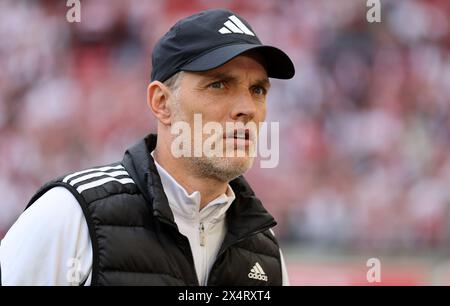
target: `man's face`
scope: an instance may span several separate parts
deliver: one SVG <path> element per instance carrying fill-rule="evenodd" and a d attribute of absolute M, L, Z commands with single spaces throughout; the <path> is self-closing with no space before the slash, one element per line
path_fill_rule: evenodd
<path fill-rule="evenodd" d="M 253 123 L 257 128 L 264 121 L 266 113 L 266 95 L 270 85 L 266 71 L 259 56 L 254 53 L 248 53 L 237 57 L 225 64 L 215 69 L 204 72 L 185 72 L 180 82 L 180 86 L 176 95 L 172 95 L 172 124 L 180 120 L 188 123 L 194 133 L 194 114 L 201 114 L 203 126 L 209 122 L 217 122 L 223 127 L 223 134 L 218 134 L 216 142 L 222 142 L 223 148 L 223 153 L 221 157 L 214 156 L 210 157 L 206 156 L 185 158 L 189 166 L 196 174 L 224 181 L 228 181 L 242 174 L 251 167 L 254 158 L 250 156 L 250 147 L 253 151 L 256 145 L 257 129 L 246 130 L 239 128 L 227 132 L 226 124 L 238 122 L 244 124 Z M 193 137 L 202 137 L 202 143 L 211 136 L 202 133 Z M 194 146 L 194 139 L 192 139 L 191 145 Z"/>

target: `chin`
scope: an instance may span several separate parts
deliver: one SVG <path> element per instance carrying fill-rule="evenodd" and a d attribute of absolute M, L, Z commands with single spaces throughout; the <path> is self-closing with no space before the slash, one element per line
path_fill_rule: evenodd
<path fill-rule="evenodd" d="M 228 181 L 233 179 L 243 174 L 248 171 L 251 167 L 253 163 L 253 158 L 249 157 L 227 157 L 229 158 L 224 158 L 216 164 L 216 168 L 217 168 L 219 172 L 223 173 L 223 175 L 229 178 Z"/>
<path fill-rule="evenodd" d="M 254 158 L 248 156 L 242 157 L 208 157 L 204 156 L 199 158 L 192 158 L 188 159 L 190 164 L 191 169 L 201 177 L 208 177 L 223 182 L 228 182 L 241 175 L 251 168 Z"/>

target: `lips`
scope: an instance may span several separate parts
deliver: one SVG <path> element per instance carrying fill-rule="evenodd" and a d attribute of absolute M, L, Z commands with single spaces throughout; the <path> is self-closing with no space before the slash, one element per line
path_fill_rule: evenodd
<path fill-rule="evenodd" d="M 249 132 L 246 128 L 246 130 L 235 130 L 234 133 L 234 138 L 236 139 L 240 139 L 249 140 Z"/>
<path fill-rule="evenodd" d="M 235 130 L 229 133 L 224 133 L 224 139 L 236 139 L 247 140 L 251 140 L 254 138 L 252 137 L 250 132 L 249 129 L 243 129 L 241 130 Z"/>

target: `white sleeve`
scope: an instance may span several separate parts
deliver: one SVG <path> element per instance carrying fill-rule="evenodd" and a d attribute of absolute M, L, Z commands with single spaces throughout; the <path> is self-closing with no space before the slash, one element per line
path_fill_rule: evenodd
<path fill-rule="evenodd" d="M 282 270 L 282 286 L 290 286 L 290 283 L 288 274 L 285 262 L 284 257 L 280 248 L 279 250 L 280 254 Z M 275 238 L 275 234 L 273 230 L 271 228 L 270 231 Z"/>
<path fill-rule="evenodd" d="M 290 284 L 289 279 L 285 262 L 284 257 L 280 248 L 280 255 L 282 267 L 282 286 L 290 286 Z"/>
<path fill-rule="evenodd" d="M 48 191 L 26 210 L 22 214 L 6 234 L 0 245 L 0 260 L 2 284 L 7 286 L 24 285 L 46 285 L 50 286 L 69 285 L 77 285 L 87 279 L 85 286 L 90 284 L 92 265 L 92 247 L 85 218 L 81 208 L 75 197 L 65 187 L 55 187 Z"/>

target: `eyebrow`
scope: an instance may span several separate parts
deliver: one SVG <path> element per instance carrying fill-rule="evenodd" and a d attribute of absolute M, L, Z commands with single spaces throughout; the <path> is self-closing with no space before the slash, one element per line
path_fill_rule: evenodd
<path fill-rule="evenodd" d="M 206 80 L 209 81 L 218 80 L 233 81 L 237 81 L 238 79 L 238 78 L 230 74 L 221 72 L 216 72 L 218 73 L 213 73 L 206 75 L 205 76 Z"/>
<path fill-rule="evenodd" d="M 221 80 L 229 82 L 237 82 L 239 78 L 228 73 L 220 72 L 216 72 L 218 73 L 212 73 L 208 75 L 205 75 L 206 82 L 208 81 Z M 264 87 L 265 88 L 270 88 L 271 84 L 268 77 L 264 77 L 266 78 L 260 78 L 253 82 L 253 86 L 255 85 Z"/>
<path fill-rule="evenodd" d="M 264 79 L 259 79 L 255 82 L 254 86 L 255 85 L 261 86 L 267 89 L 269 89 L 271 86 L 271 84 L 268 78 L 262 78 Z"/>

